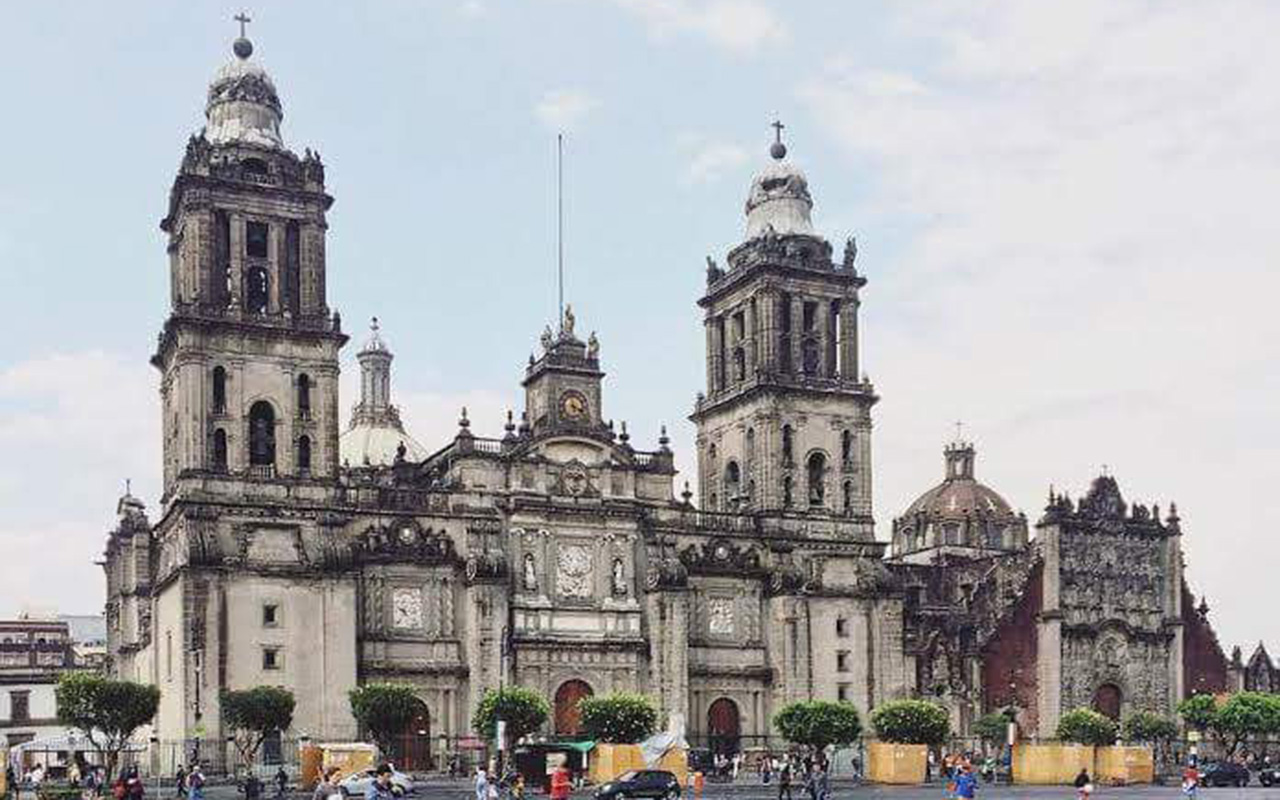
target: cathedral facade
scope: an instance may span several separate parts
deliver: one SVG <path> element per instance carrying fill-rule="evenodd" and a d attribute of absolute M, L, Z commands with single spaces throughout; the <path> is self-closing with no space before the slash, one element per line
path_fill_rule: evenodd
<path fill-rule="evenodd" d="M 1061 711 L 1090 704 L 1117 715 L 1141 708 L 1169 713 L 1183 694 L 1225 686 L 1229 666 L 1183 581 L 1178 516 L 1125 504 L 1113 479 L 1102 477 L 1079 504 L 1055 495 L 1030 536 L 1028 520 L 974 478 L 974 450 L 962 442 L 947 449 L 945 479 L 894 522 L 891 542 L 876 540 L 871 509 L 873 386 L 859 370 L 858 316 L 863 286 L 852 239 L 839 256 L 812 225 L 810 188 L 779 139 L 749 189 L 744 240 L 720 264 L 708 258 L 705 295 L 706 384 L 695 400 L 698 505 L 686 482 L 680 493 L 667 434 L 646 450 L 608 419 L 600 342 L 581 332 L 571 309 L 544 331 L 522 377 L 526 405 L 498 437 L 480 436 L 463 410 L 453 440 L 424 447 L 411 437 L 390 396 L 392 353 L 376 324 L 359 351 L 361 396 L 347 425 L 339 418 L 339 353 L 349 339 L 327 293 L 325 240 L 331 203 L 319 154 L 290 150 L 280 133 L 283 104 L 243 37 L 209 86 L 205 129 L 189 139 L 161 226 L 168 236 L 171 301 L 155 354 L 163 418 L 163 495 L 154 521 L 135 497 L 122 497 L 105 556 L 110 663 L 114 674 L 162 687 L 154 734 L 161 741 L 222 740 L 218 692 L 266 683 L 292 688 L 298 703 L 291 735 L 344 740 L 358 735 L 346 693 L 361 682 L 394 681 L 414 685 L 422 704 L 402 756 L 410 767 L 427 766 L 444 742 L 469 735 L 471 714 L 485 689 L 516 683 L 544 692 L 555 709 L 546 734 L 573 735 L 581 697 L 621 690 L 647 693 L 697 742 L 727 749 L 765 746 L 775 711 L 794 699 L 841 699 L 866 712 L 886 699 L 926 695 L 947 704 L 959 732 L 986 709 L 1014 707 L 1028 733 L 1050 733 Z"/>

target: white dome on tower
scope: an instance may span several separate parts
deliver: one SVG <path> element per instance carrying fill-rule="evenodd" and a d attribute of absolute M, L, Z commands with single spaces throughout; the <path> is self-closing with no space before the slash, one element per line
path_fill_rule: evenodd
<path fill-rule="evenodd" d="M 745 208 L 747 223 L 746 239 L 751 240 L 769 233 L 781 235 L 814 235 L 810 214 L 813 205 L 806 178 L 801 170 L 786 159 L 787 149 L 781 140 L 782 123 L 773 123 L 779 137 L 770 148 L 771 162 L 754 177 Z"/>
<path fill-rule="evenodd" d="M 407 461 L 423 461 L 428 453 L 405 429 L 397 408 L 390 402 L 390 366 L 394 356 L 381 336 L 377 317 L 372 320 L 368 341 L 357 355 L 361 370 L 361 400 L 354 408 L 350 426 L 339 438 L 339 455 L 342 465 L 355 468 L 367 466 L 388 466 L 395 463 L 399 454 Z"/>
<path fill-rule="evenodd" d="M 284 148 L 279 128 L 282 117 L 282 107 L 274 83 L 261 65 L 250 59 L 253 49 L 248 39 L 242 37 L 234 43 L 234 58 L 218 70 L 208 90 L 205 137 L 212 145 L 246 144 L 275 149 Z"/>

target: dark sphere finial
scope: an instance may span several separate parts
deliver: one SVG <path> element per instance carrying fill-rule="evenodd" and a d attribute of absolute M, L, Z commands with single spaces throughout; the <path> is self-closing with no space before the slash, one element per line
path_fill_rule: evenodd
<path fill-rule="evenodd" d="M 244 37 L 239 37 L 233 43 L 233 51 L 236 56 L 242 60 L 248 59 L 252 54 L 253 50 L 253 46 L 250 40 Z"/>
<path fill-rule="evenodd" d="M 776 160 L 781 160 L 787 155 L 787 148 L 782 142 L 774 142 L 770 148 L 770 155 Z"/>

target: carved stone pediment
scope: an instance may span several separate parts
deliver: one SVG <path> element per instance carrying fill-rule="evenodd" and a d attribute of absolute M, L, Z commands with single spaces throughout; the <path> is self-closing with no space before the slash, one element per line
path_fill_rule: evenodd
<path fill-rule="evenodd" d="M 358 536 L 352 548 L 357 561 L 370 562 L 381 562 L 396 561 L 426 564 L 455 564 L 460 562 L 452 540 L 445 532 L 423 528 L 413 519 L 403 519 L 384 526 L 371 526 Z"/>
<path fill-rule="evenodd" d="M 591 479 L 591 475 L 585 464 L 579 460 L 575 459 L 566 463 L 558 470 L 553 488 L 555 494 L 573 497 L 598 497 L 600 493 L 598 488 Z"/>
<path fill-rule="evenodd" d="M 680 560 L 691 574 L 735 574 L 744 576 L 758 576 L 764 574 L 763 559 L 759 550 L 755 546 L 740 547 L 729 539 L 718 538 L 702 545 L 689 545 L 680 552 Z"/>

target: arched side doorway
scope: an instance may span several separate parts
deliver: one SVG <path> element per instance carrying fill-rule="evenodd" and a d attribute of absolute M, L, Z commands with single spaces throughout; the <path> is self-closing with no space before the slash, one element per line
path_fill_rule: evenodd
<path fill-rule="evenodd" d="M 593 696 L 593 689 L 584 681 L 575 679 L 564 682 L 556 691 L 554 702 L 554 729 L 556 734 L 562 736 L 574 736 L 579 733 L 580 725 L 580 715 L 579 702 L 585 697 Z"/>
<path fill-rule="evenodd" d="M 394 742 L 395 754 L 393 759 L 397 769 L 406 772 L 424 772 L 432 769 L 430 726 L 429 711 L 424 703 L 417 701 L 415 717 L 396 735 Z"/>
<path fill-rule="evenodd" d="M 713 753 L 732 755 L 740 750 L 740 714 L 737 704 L 729 698 L 723 697 L 714 701 L 707 710 L 707 722 L 708 744 Z"/>
<path fill-rule="evenodd" d="M 1119 720 L 1122 706 L 1122 693 L 1119 687 L 1112 683 L 1108 683 L 1100 686 L 1095 692 L 1092 703 L 1094 710 L 1114 720 Z"/>

